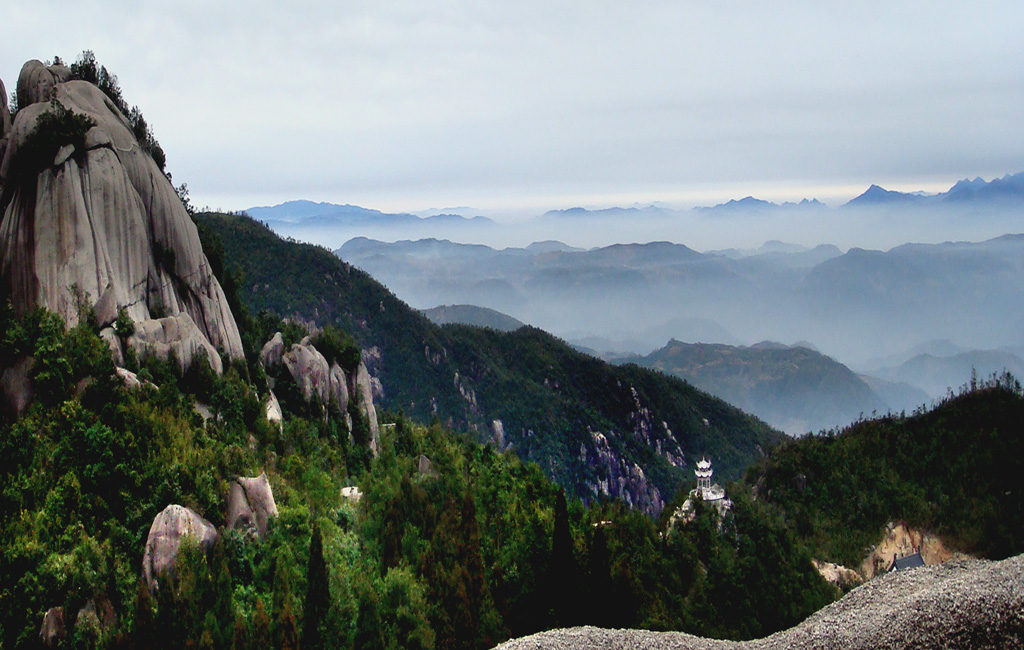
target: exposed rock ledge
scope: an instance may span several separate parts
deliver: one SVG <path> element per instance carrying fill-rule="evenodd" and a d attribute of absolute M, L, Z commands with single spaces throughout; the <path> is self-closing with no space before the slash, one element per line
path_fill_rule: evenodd
<path fill-rule="evenodd" d="M 968 649 L 1024 647 L 1024 555 L 997 562 L 978 560 L 953 562 L 883 575 L 853 590 L 840 600 L 821 610 L 796 627 L 762 639 L 740 642 L 707 639 L 681 633 L 599 629 L 590 627 L 555 630 L 510 641 L 498 646 L 501 650 L 566 650 L 580 648 L 607 650 L 646 648 L 677 650 L 875 649 L 931 648 Z"/>

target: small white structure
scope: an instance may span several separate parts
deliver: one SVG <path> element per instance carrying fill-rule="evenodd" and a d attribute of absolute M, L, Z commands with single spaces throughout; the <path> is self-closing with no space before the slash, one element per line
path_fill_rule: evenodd
<path fill-rule="evenodd" d="M 685 523 L 691 521 L 694 516 L 694 500 L 699 499 L 716 508 L 720 517 L 724 516 L 731 509 L 733 504 L 731 500 L 727 498 L 724 489 L 721 485 L 712 482 L 713 471 L 712 464 L 706 457 L 702 457 L 694 471 L 697 479 L 697 487 L 690 491 L 689 496 L 680 508 L 670 517 L 670 527 L 681 521 Z"/>
<path fill-rule="evenodd" d="M 340 492 L 342 497 L 351 504 L 358 504 L 362 497 L 362 492 L 358 486 L 346 486 L 341 488 Z"/>

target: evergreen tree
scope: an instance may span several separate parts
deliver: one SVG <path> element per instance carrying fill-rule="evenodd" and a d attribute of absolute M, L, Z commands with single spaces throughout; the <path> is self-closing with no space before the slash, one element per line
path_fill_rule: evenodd
<path fill-rule="evenodd" d="M 569 523 L 566 497 L 563 489 L 559 489 L 555 503 L 554 516 L 554 526 L 551 556 L 551 564 L 549 573 L 550 587 L 547 591 L 552 599 L 551 607 L 555 617 L 555 627 L 564 627 L 574 625 L 578 620 L 577 598 L 573 595 L 578 592 L 578 578 Z"/>
<path fill-rule="evenodd" d="M 611 560 L 605 528 L 602 522 L 595 526 L 589 559 L 590 587 L 590 596 L 591 604 L 588 611 L 592 624 L 607 626 L 609 618 L 613 608 L 613 589 L 610 568 Z"/>
<path fill-rule="evenodd" d="M 306 650 L 318 650 L 324 646 L 323 629 L 330 603 L 330 597 L 326 562 L 324 556 L 322 539 L 319 524 L 315 522 L 310 543 L 307 578 L 307 588 L 303 612 L 302 648 Z"/>

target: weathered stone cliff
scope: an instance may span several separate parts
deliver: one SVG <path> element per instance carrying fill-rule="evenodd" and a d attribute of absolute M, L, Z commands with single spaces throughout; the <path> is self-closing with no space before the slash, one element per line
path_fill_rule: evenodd
<path fill-rule="evenodd" d="M 1 111 L 0 182 L 2 189 L 0 232 L 0 290 L 20 314 L 39 304 L 59 314 L 69 323 L 78 322 L 80 302 L 93 309 L 101 326 L 111 326 L 122 307 L 136 323 L 137 338 L 128 342 L 139 351 L 165 355 L 173 349 L 182 363 L 188 363 L 193 352 L 204 349 L 216 371 L 221 366 L 214 349 L 235 358 L 244 357 L 239 332 L 223 292 L 202 249 L 197 230 L 169 180 L 137 140 L 126 117 L 100 89 L 89 82 L 73 80 L 69 69 L 29 60 L 22 69 L 17 86 L 19 109 L 11 123 L 5 106 Z M 40 130 L 53 119 L 39 121 L 46 114 L 84 116 L 90 125 L 82 138 L 62 142 L 58 133 L 43 134 L 50 145 L 59 147 L 54 158 L 40 160 Z"/>
<path fill-rule="evenodd" d="M 315 402 L 325 407 L 333 402 L 345 416 L 350 430 L 352 425 L 347 410 L 351 399 L 356 399 L 359 408 L 366 419 L 370 435 L 369 446 L 375 456 L 379 450 L 379 426 L 373 399 L 372 380 L 364 363 L 360 362 L 353 371 L 347 372 L 336 363 L 330 363 L 314 345 L 308 335 L 286 351 L 282 334 L 278 332 L 261 348 L 260 359 L 265 369 L 272 371 L 281 365 L 285 368 L 306 402 Z"/>

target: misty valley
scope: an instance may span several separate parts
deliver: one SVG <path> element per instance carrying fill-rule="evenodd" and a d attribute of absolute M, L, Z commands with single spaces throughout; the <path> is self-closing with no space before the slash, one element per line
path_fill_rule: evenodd
<path fill-rule="evenodd" d="M 732 649 L 1007 648 L 1024 644 L 1024 227 L 1024 173 L 958 182 L 942 193 L 903 193 L 876 187 L 834 209 L 814 200 L 777 204 L 749 197 L 701 209 L 664 206 L 558 210 L 508 221 L 466 208 L 410 214 L 303 200 L 240 211 L 198 209 L 166 169 L 167 157 L 139 107 L 129 104 L 116 77 L 86 49 L 74 62 L 29 60 L 10 98 L 0 89 L 0 648 L 306 650 Z"/>
<path fill-rule="evenodd" d="M 339 257 L 369 272 L 411 305 L 424 310 L 464 305 L 460 323 L 498 325 L 466 311 L 471 307 L 485 308 L 555 334 L 582 350 L 616 362 L 635 362 L 669 372 L 746 409 L 792 435 L 840 426 L 875 413 L 912 411 L 979 377 L 1024 370 L 1024 236 L 1005 234 L 980 242 L 906 243 L 885 250 L 841 249 L 828 242 L 809 247 L 772 240 L 752 249 L 733 248 L 699 252 L 677 242 L 620 243 L 588 249 L 553 240 L 499 249 L 478 243 L 480 225 L 473 219 L 385 215 L 336 206 L 298 202 L 253 210 L 281 233 L 300 233 L 312 219 L 322 240 L 358 234 L 335 251 Z M 746 224 L 770 220 L 781 231 L 800 230 L 784 220 L 800 221 L 809 210 L 817 221 L 845 220 L 869 231 L 882 218 L 916 228 L 918 237 L 932 239 L 943 234 L 941 223 L 968 221 L 1014 227 L 1024 195 L 1024 174 L 992 181 L 960 182 L 944 195 L 931 197 L 883 191 L 875 186 L 842 208 L 832 211 L 819 204 L 778 206 L 764 202 L 734 202 L 717 206 L 718 218 Z M 548 214 L 535 220 L 545 224 L 572 221 L 584 240 L 591 230 L 628 236 L 635 232 L 679 232 L 690 215 L 646 210 L 578 211 Z M 384 242 L 361 234 L 387 235 L 389 218 L 425 237 Z M 537 223 L 504 226 L 500 236 L 506 241 L 537 231 Z M 679 359 L 680 342 L 705 345 L 687 360 Z M 676 364 L 653 359 L 675 343 Z M 301 208 L 318 214 L 290 221 Z M 465 244 L 441 237 L 464 237 Z"/>

